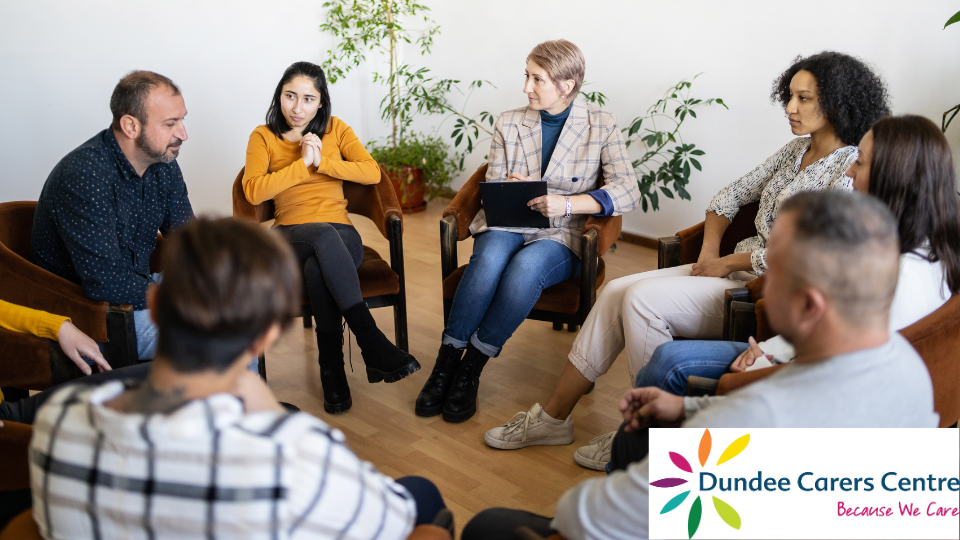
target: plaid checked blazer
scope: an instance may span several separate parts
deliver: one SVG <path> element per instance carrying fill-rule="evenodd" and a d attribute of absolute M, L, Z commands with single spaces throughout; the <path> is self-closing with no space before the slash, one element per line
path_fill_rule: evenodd
<path fill-rule="evenodd" d="M 608 193 L 613 203 L 614 215 L 619 215 L 634 209 L 639 202 L 639 192 L 635 174 L 614 115 L 579 99 L 574 102 L 560 135 L 558 142 L 546 170 L 541 172 L 542 131 L 539 111 L 524 107 L 502 113 L 495 124 L 485 182 L 505 181 L 511 169 L 534 180 L 547 180 L 548 194 L 569 196 L 602 189 Z M 574 215 L 568 218 L 551 218 L 551 227 L 547 229 L 488 227 L 482 208 L 470 226 L 471 234 L 477 234 L 493 229 L 524 234 L 526 244 L 541 240 L 552 240 L 563 244 L 580 256 L 580 236 L 588 215 Z M 605 183 L 602 187 L 596 185 L 601 166 Z"/>

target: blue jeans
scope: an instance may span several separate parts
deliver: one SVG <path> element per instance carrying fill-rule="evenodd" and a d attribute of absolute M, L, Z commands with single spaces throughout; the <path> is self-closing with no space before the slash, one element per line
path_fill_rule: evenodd
<path fill-rule="evenodd" d="M 442 342 L 460 349 L 465 348 L 469 342 L 486 356 L 497 357 L 505 343 L 531 311 L 543 289 L 580 274 L 581 262 L 570 249 L 556 241 L 542 240 L 524 246 L 524 237 L 520 234 L 505 231 L 491 230 L 478 235 L 475 240 L 473 253 L 455 294 L 448 322 L 443 334 Z"/>
<path fill-rule="evenodd" d="M 749 347 L 745 342 L 687 340 L 664 343 L 656 349 L 649 363 L 638 372 L 635 387 L 656 387 L 673 394 L 682 396 L 686 394 L 688 376 L 695 376 L 718 379 L 729 370 L 729 366 Z"/>
<path fill-rule="evenodd" d="M 447 507 L 437 487 L 429 480 L 423 477 L 411 476 L 396 479 L 396 482 L 406 488 L 416 502 L 417 510 L 417 514 L 416 525 L 432 524 L 441 510 Z"/>

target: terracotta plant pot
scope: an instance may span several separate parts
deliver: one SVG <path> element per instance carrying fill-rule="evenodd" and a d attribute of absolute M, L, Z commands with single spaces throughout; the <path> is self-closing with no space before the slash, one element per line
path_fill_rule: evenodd
<path fill-rule="evenodd" d="M 426 204 L 424 197 L 425 189 L 422 177 L 423 173 L 422 169 L 408 166 L 384 166 L 395 190 L 402 209 L 406 213 L 413 213 L 425 210 Z"/>

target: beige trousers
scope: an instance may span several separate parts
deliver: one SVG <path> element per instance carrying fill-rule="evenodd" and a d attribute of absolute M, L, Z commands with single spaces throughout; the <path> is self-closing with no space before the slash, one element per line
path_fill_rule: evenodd
<path fill-rule="evenodd" d="M 608 282 L 584 323 L 569 354 L 569 361 L 591 382 L 608 371 L 620 353 L 626 349 L 631 386 L 640 369 L 648 363 L 656 348 L 676 336 L 694 339 L 722 339 L 722 330 L 724 293 L 726 289 L 741 287 L 756 276 L 746 272 L 736 272 L 725 278 L 699 277 L 691 276 L 692 264 L 627 276 Z"/>

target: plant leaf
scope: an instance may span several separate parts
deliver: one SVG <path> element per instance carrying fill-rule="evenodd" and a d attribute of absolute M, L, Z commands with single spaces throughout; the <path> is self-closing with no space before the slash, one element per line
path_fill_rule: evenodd
<path fill-rule="evenodd" d="M 691 157 L 689 160 L 698 171 L 702 171 L 702 169 L 701 165 L 698 160 L 695 159 Z"/>
<path fill-rule="evenodd" d="M 673 452 L 668 452 L 671 460 L 679 469 L 688 473 L 693 473 L 692 468 L 687 460 L 681 455 Z"/>
<path fill-rule="evenodd" d="M 691 540 L 699 528 L 702 515 L 702 505 L 700 497 L 698 495 L 691 508 L 688 518 L 688 536 Z"/>
<path fill-rule="evenodd" d="M 960 22 L 960 12 L 958 12 L 952 16 L 946 23 L 944 26 L 944 29 L 949 26 L 955 23 Z"/>
<path fill-rule="evenodd" d="M 673 193 L 667 188 L 662 186 L 659 187 L 661 188 L 659 188 L 664 195 L 671 199 L 675 198 L 674 197 Z"/>
<path fill-rule="evenodd" d="M 697 149 L 698 150 L 692 150 L 690 153 L 693 155 L 700 156 L 705 155 L 705 152 L 701 150 Z"/>
<path fill-rule="evenodd" d="M 701 440 L 698 453 L 701 466 L 704 467 L 710 455 L 712 447 L 712 436 L 708 429 L 704 433 Z"/>
<path fill-rule="evenodd" d="M 663 508 L 659 514 L 662 515 L 670 512 L 674 510 L 678 507 L 685 501 L 687 497 L 691 492 L 687 491 L 671 499 Z"/>
<path fill-rule="evenodd" d="M 721 519 L 731 527 L 737 530 L 740 530 L 742 523 L 740 515 L 730 505 L 714 496 L 713 498 L 713 503 Z"/>
<path fill-rule="evenodd" d="M 734 458 L 745 450 L 749 444 L 751 435 L 747 434 L 734 441 L 725 449 L 717 463 L 718 466 Z"/>

